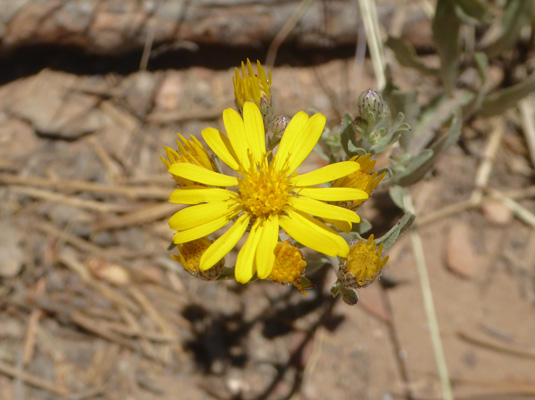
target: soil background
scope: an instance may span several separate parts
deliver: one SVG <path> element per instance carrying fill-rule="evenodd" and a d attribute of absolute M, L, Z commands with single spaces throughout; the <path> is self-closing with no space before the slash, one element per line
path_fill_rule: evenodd
<path fill-rule="evenodd" d="M 232 282 L 202 282 L 188 275 L 166 250 L 173 235 L 166 221 L 179 207 L 166 202 L 175 184 L 160 161 L 164 145 L 174 147 L 177 132 L 196 135 L 209 126 L 223 130 L 221 112 L 234 105 L 232 79 L 234 68 L 247 58 L 265 60 L 269 47 L 300 2 L 198 2 L 196 11 L 171 30 L 153 12 L 141 30 L 123 30 L 144 18 L 129 2 L 111 2 L 86 31 L 55 17 L 70 2 L 74 15 L 92 2 L 28 1 L 3 4 L 0 80 L 0 399 L 303 399 L 439 399 L 441 392 L 410 237 L 407 233 L 393 247 L 381 281 L 360 291 L 360 302 L 352 308 L 328 293 L 336 275 L 327 269 L 310 277 L 316 287 L 303 296 L 296 289 L 265 282 L 243 285 Z M 441 155 L 431 176 L 411 188 L 422 238 L 436 314 L 454 392 L 458 399 L 535 399 L 535 227 L 518 218 L 503 202 L 491 201 L 431 220 L 425 218 L 446 206 L 467 200 L 475 188 L 475 177 L 495 128 L 502 125 L 504 134 L 493 160 L 488 187 L 507 192 L 534 187 L 535 172 L 515 110 L 494 119 L 477 118 L 466 122 L 460 143 Z M 336 125 L 346 111 L 356 115 L 356 100 L 361 91 L 375 86 L 370 60 L 354 57 L 360 24 L 357 1 L 317 1 L 278 49 L 275 66 L 271 67 L 277 112 L 290 116 L 301 110 L 324 113 L 330 126 Z M 430 65 L 437 61 L 431 39 L 431 22 L 417 2 L 408 1 L 402 37 L 412 42 Z M 386 182 L 359 212 L 374 223 L 374 233 L 383 234 L 402 214 L 388 198 Z M 422 104 L 437 92 L 437 81 L 401 67 L 392 60 L 392 74 L 400 88 L 418 90 Z M 389 27 L 401 8 L 395 1 L 378 2 L 381 22 Z M 533 213 L 535 204 L 533 192 L 517 202 Z M 310 155 L 307 167 L 322 165 L 320 157 Z M 54 31 L 59 20 L 72 30 Z M 47 17 L 30 24 L 40 11 Z M 379 158 L 378 168 L 387 164 L 386 158 Z M 141 10 L 150 2 L 136 2 Z"/>

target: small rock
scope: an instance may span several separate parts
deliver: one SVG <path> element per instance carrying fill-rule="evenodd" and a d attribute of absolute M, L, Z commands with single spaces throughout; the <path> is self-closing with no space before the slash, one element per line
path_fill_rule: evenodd
<path fill-rule="evenodd" d="M 120 85 L 119 90 L 126 102 L 135 113 L 136 115 L 141 116 L 145 115 L 149 110 L 152 105 L 155 91 L 157 84 L 157 74 L 151 73 L 144 71 L 139 71 L 129 76 L 122 81 Z"/>
<path fill-rule="evenodd" d="M 129 272 L 125 268 L 118 264 L 111 263 L 101 258 L 94 257 L 90 258 L 86 261 L 86 266 L 94 277 L 100 280 L 103 280 L 116 286 L 123 286 L 128 284 L 132 281 Z"/>
<path fill-rule="evenodd" d="M 111 123 L 109 117 L 98 108 L 99 97 L 81 92 L 78 88 L 83 85 L 83 80 L 73 75 L 61 72 L 44 71 L 38 75 L 13 82 L 0 90 L 8 92 L 6 97 L 0 93 L 0 108 L 3 106 L 18 118 L 29 122 L 40 135 L 60 138 L 68 140 L 74 140 L 84 135 L 101 129 Z M 14 97 L 12 93 L 18 93 Z"/>
<path fill-rule="evenodd" d="M 513 214 L 511 210 L 501 202 L 496 200 L 490 200 L 484 202 L 481 207 L 484 215 L 487 219 L 489 221 L 496 224 L 503 225 L 509 223 L 513 218 Z"/>
<path fill-rule="evenodd" d="M 168 71 L 156 93 L 154 101 L 155 107 L 158 111 L 170 111 L 179 110 L 183 100 L 184 86 L 184 81 L 183 74 L 177 71 Z"/>
<path fill-rule="evenodd" d="M 451 228 L 448 237 L 446 261 L 448 269 L 462 277 L 466 278 L 470 278 L 474 276 L 479 262 L 479 258 L 474 248 L 470 239 L 471 230 L 469 225 L 463 222 L 456 222 Z"/>

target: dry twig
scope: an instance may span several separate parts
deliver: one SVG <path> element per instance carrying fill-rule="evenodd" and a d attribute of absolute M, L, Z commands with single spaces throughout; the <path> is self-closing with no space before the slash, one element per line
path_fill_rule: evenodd
<path fill-rule="evenodd" d="M 4 362 L 0 361 L 0 373 L 11 377 L 19 379 L 23 381 L 27 384 L 54 394 L 62 396 L 66 396 L 70 393 L 64 388 L 60 387 L 56 384 L 50 382 L 27 372 L 19 370 Z"/>
<path fill-rule="evenodd" d="M 140 187 L 102 184 L 83 181 L 65 180 L 61 180 L 31 177 L 23 177 L 11 174 L 0 173 L 0 184 L 13 185 L 46 187 L 64 191 L 80 191 L 93 193 L 108 194 L 123 196 L 130 199 L 143 199 L 166 200 L 169 198 L 169 189 L 157 187 Z"/>

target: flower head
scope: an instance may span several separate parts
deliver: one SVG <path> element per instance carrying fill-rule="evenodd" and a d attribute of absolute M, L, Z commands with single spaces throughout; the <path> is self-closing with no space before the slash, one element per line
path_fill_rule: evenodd
<path fill-rule="evenodd" d="M 377 161 L 370 159 L 371 155 L 370 153 L 363 156 L 355 156 L 350 159 L 350 161 L 360 164 L 360 169 L 359 169 L 353 173 L 338 179 L 334 184 L 335 187 L 342 187 L 357 188 L 366 192 L 369 196 L 386 174 L 386 171 L 378 175 L 378 172 L 371 173 Z M 364 202 L 366 199 L 356 199 L 349 203 L 348 207 L 355 208 Z"/>
<path fill-rule="evenodd" d="M 348 256 L 341 263 L 338 273 L 338 277 L 344 286 L 354 288 L 360 288 L 369 285 L 379 277 L 382 269 L 388 260 L 388 256 L 383 259 L 381 257 L 383 246 L 382 242 L 378 249 L 372 233 L 366 242 L 364 238 L 351 246 Z"/>
<path fill-rule="evenodd" d="M 169 221 L 170 227 L 176 231 L 173 240 L 177 245 L 204 237 L 232 222 L 231 227 L 203 253 L 200 262 L 200 270 L 205 271 L 217 264 L 237 243 L 250 227 L 248 237 L 237 257 L 235 269 L 236 280 L 242 283 L 249 281 L 256 272 L 259 279 L 266 279 L 272 272 L 275 262 L 275 250 L 281 228 L 298 242 L 319 252 L 332 256 L 347 256 L 349 247 L 345 240 L 335 231 L 314 217 L 348 223 L 357 223 L 361 220 L 354 211 L 324 202 L 349 201 L 368 198 L 367 192 L 356 188 L 314 187 L 337 179 L 357 171 L 361 165 L 351 161 L 335 163 L 301 175 L 295 171 L 311 152 L 319 139 L 325 124 L 325 117 L 319 113 L 310 117 L 304 112 L 297 113 L 288 124 L 275 156 L 266 151 L 264 124 L 258 106 L 251 102 L 245 102 L 243 109 L 243 119 L 234 109 L 227 109 L 222 113 L 227 136 L 213 128 L 207 128 L 202 133 L 204 139 L 217 156 L 236 173 L 228 176 L 192 163 L 175 163 L 169 166 L 169 172 L 179 178 L 193 181 L 204 186 L 177 188 L 170 196 L 170 202 L 192 205 L 177 212 Z"/>
<path fill-rule="evenodd" d="M 252 67 L 249 59 L 247 59 L 247 68 L 242 61 L 241 66 L 241 78 L 238 68 L 235 69 L 235 75 L 233 78 L 235 97 L 239 109 L 242 110 L 245 102 L 250 101 L 254 102 L 260 109 L 263 116 L 268 112 L 267 107 L 271 107 L 271 95 L 270 91 L 271 83 L 271 73 L 270 69 L 267 76 L 259 61 L 257 61 L 257 68 L 258 74 L 255 74 Z"/>
<path fill-rule="evenodd" d="M 301 293 L 306 295 L 300 283 L 300 279 L 306 266 L 306 262 L 302 254 L 298 248 L 287 241 L 283 242 L 278 242 L 275 248 L 275 261 L 273 269 L 268 278 L 274 282 L 285 284 L 292 284 L 296 286 Z"/>
<path fill-rule="evenodd" d="M 161 156 L 162 161 L 168 170 L 173 164 L 186 163 L 196 165 L 210 170 L 215 171 L 213 163 L 210 157 L 201 143 L 194 137 L 190 134 L 191 140 L 185 139 L 181 134 L 177 134 L 179 138 L 176 142 L 178 150 L 174 150 L 166 146 L 164 148 L 167 156 L 167 160 Z M 183 186 L 196 185 L 197 183 L 193 181 L 173 175 L 175 180 L 179 186 Z"/>
<path fill-rule="evenodd" d="M 218 278 L 221 272 L 223 266 L 222 262 L 218 263 L 211 269 L 204 271 L 199 268 L 202 255 L 213 242 L 206 237 L 205 237 L 177 245 L 178 251 L 178 256 L 172 255 L 171 257 L 182 264 L 183 268 L 189 273 L 194 276 L 204 280 L 214 280 Z"/>

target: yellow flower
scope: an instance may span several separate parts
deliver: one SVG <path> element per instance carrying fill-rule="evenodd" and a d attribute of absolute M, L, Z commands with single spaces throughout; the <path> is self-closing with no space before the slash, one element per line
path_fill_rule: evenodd
<path fill-rule="evenodd" d="M 224 263 L 219 263 L 215 266 L 207 271 L 203 271 L 199 268 L 201 256 L 213 242 L 209 238 L 204 237 L 189 242 L 177 245 L 178 251 L 178 256 L 172 255 L 171 257 L 175 260 L 181 263 L 184 269 L 193 276 L 206 280 L 214 280 L 218 278 Z"/>
<path fill-rule="evenodd" d="M 273 281 L 278 283 L 295 285 L 302 294 L 306 295 L 300 283 L 300 279 L 306 266 L 306 262 L 302 254 L 297 247 L 289 243 L 289 241 L 277 242 L 275 249 L 275 261 L 273 269 L 268 278 Z"/>
<path fill-rule="evenodd" d="M 360 169 L 349 175 L 338 179 L 334 184 L 335 187 L 345 187 L 356 188 L 364 190 L 369 196 L 386 174 L 385 172 L 378 176 L 378 172 L 371 173 L 377 161 L 370 159 L 371 155 L 370 153 L 363 156 L 355 156 L 350 159 L 350 161 L 358 163 L 360 165 Z M 365 199 L 356 199 L 349 203 L 349 208 L 355 208 L 365 201 Z"/>
<path fill-rule="evenodd" d="M 176 151 L 166 146 L 164 146 L 168 160 L 162 157 L 160 158 L 168 170 L 173 164 L 182 163 L 187 163 L 196 165 L 210 170 L 215 172 L 215 168 L 210 157 L 201 143 L 194 137 L 190 134 L 191 140 L 185 139 L 181 134 L 177 134 L 179 138 L 177 141 L 178 150 Z M 179 186 L 184 186 L 197 185 L 197 183 L 188 179 L 181 178 L 177 176 L 173 176 Z"/>
<path fill-rule="evenodd" d="M 245 102 L 242 118 L 234 109 L 224 109 L 223 120 L 228 136 L 213 128 L 207 128 L 202 133 L 204 139 L 217 156 L 235 172 L 235 176 L 224 175 L 194 164 L 186 163 L 175 163 L 170 166 L 169 173 L 207 186 L 178 188 L 171 193 L 169 202 L 192 205 L 174 214 L 169 221 L 169 226 L 177 232 L 173 239 L 176 244 L 184 243 L 209 235 L 233 221 L 232 226 L 205 251 L 201 258 L 200 269 L 205 272 L 229 253 L 250 226 L 248 238 L 237 256 L 235 271 L 236 281 L 247 283 L 256 272 L 259 279 L 266 279 L 272 271 L 275 260 L 275 250 L 280 228 L 299 243 L 330 256 L 347 256 L 349 247 L 345 240 L 332 229 L 312 216 L 356 223 L 361 220 L 354 211 L 323 202 L 355 200 L 367 198 L 367 194 L 361 189 L 310 187 L 332 181 L 355 172 L 359 167 L 358 163 L 347 161 L 334 164 L 300 175 L 295 172 L 297 168 L 311 152 L 319 139 L 325 124 L 325 117 L 319 113 L 311 117 L 303 112 L 296 113 L 283 134 L 277 153 L 272 157 L 266 151 L 263 120 L 258 107 L 253 102 Z"/>
<path fill-rule="evenodd" d="M 237 67 L 235 70 L 235 77 L 233 77 L 234 91 L 237 104 L 240 109 L 242 109 L 246 101 L 253 101 L 261 110 L 263 107 L 262 101 L 262 97 L 268 105 L 271 101 L 271 95 L 270 91 L 271 83 L 271 72 L 269 69 L 267 77 L 259 61 L 257 61 L 257 67 L 258 75 L 255 74 L 252 68 L 250 60 L 247 58 L 247 70 L 243 62 L 241 64 L 242 75 L 241 78 Z"/>
<path fill-rule="evenodd" d="M 357 243 L 351 246 L 348 256 L 342 262 L 338 274 L 338 276 L 343 285 L 347 287 L 358 288 L 364 287 L 370 284 L 380 276 L 382 268 L 388 260 L 388 256 L 381 260 L 381 255 L 383 247 L 383 243 L 381 243 L 378 249 L 372 233 L 366 242 L 363 238 Z"/>

